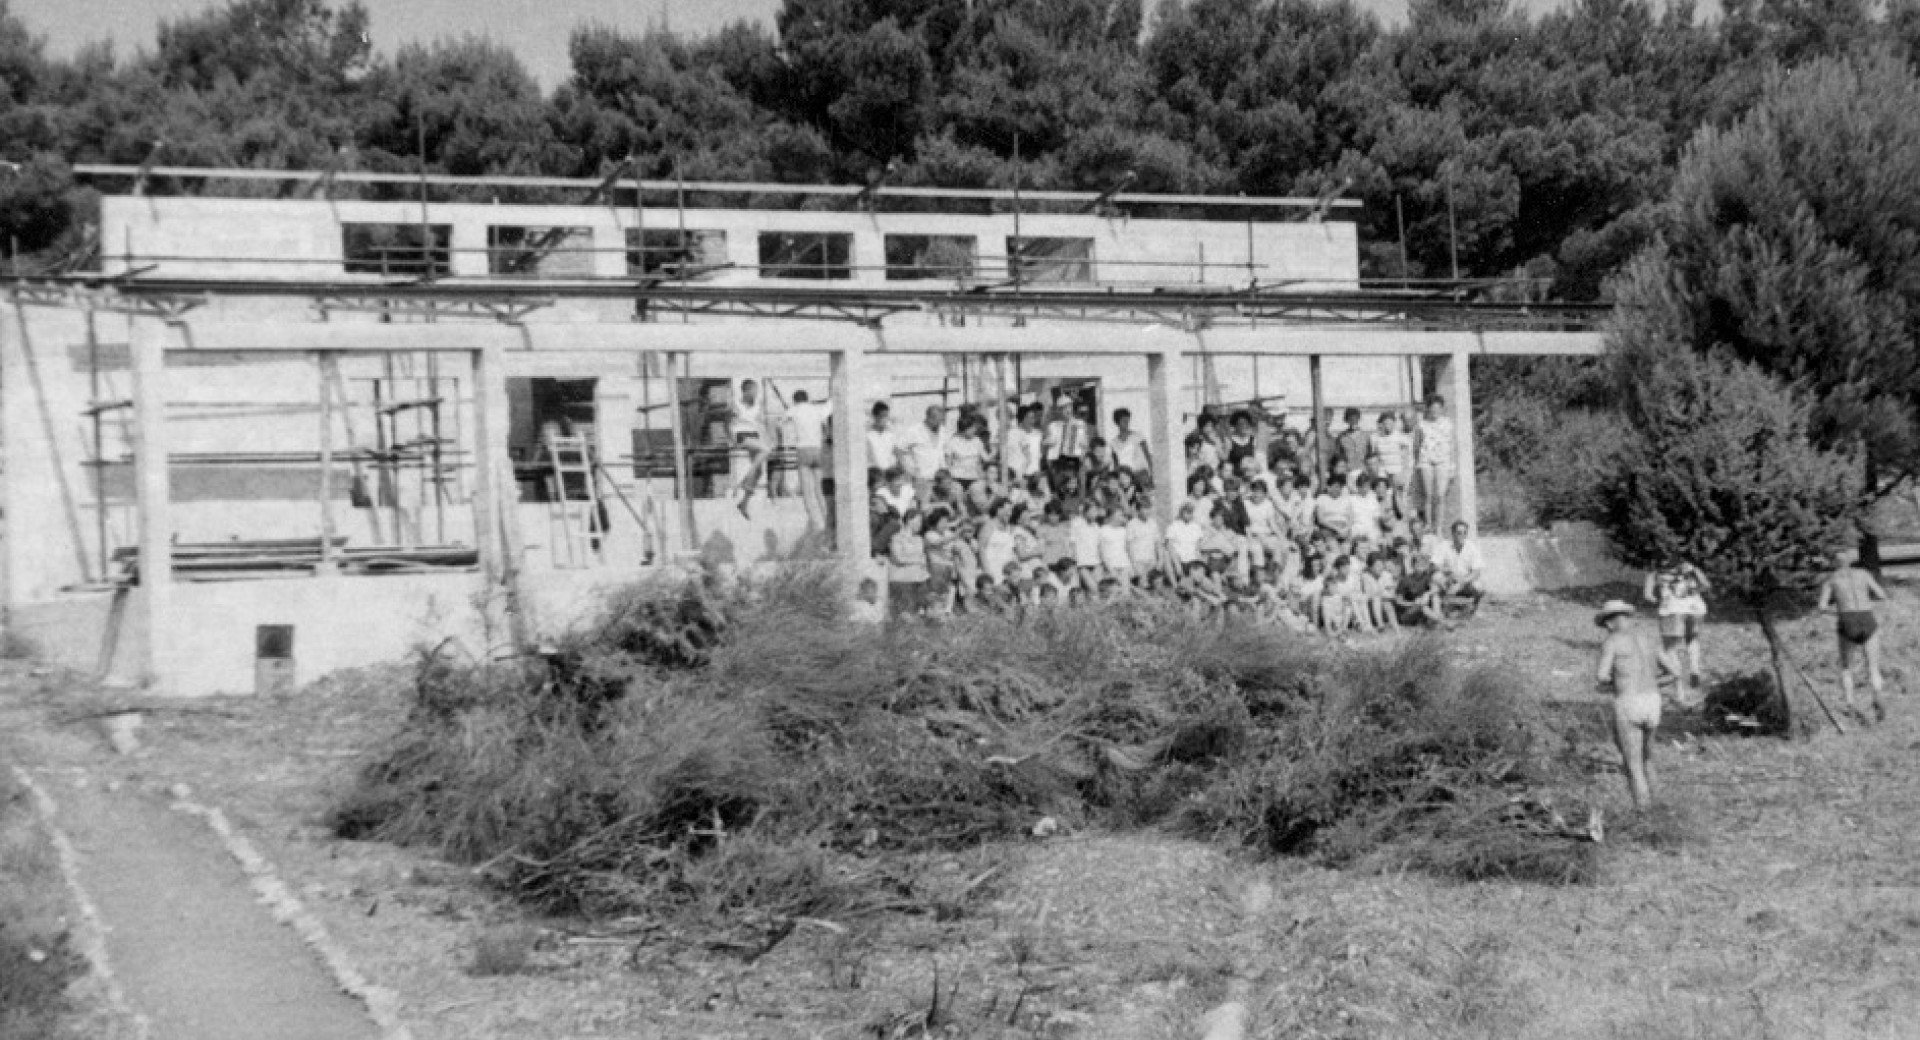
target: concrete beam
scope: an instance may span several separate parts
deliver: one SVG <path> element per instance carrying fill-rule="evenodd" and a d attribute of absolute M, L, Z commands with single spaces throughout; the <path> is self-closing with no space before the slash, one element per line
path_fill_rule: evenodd
<path fill-rule="evenodd" d="M 566 353 L 661 351 L 692 354 L 795 354 L 859 350 L 869 354 L 987 354 L 1135 356 L 1200 350 L 1199 334 L 1163 325 L 1034 324 L 1023 327 L 972 323 L 965 327 L 899 326 L 875 330 L 850 323 L 790 322 L 772 319 L 694 324 L 563 322 L 517 325 L 451 322 L 396 324 L 344 321 L 188 322 L 171 350 L 213 352 L 344 351 L 348 352 L 469 351 L 480 349 Z M 1419 331 L 1341 326 L 1311 327 L 1261 327 L 1206 329 L 1206 352 L 1215 355 L 1310 356 L 1509 355 L 1530 356 L 1587 356 L 1602 353 L 1605 342 L 1601 333 Z"/>

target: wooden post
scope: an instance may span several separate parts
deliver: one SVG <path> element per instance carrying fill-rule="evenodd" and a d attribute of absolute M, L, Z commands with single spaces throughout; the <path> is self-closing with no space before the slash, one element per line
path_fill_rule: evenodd
<path fill-rule="evenodd" d="M 1318 488 L 1326 478 L 1329 460 L 1325 458 L 1325 446 L 1331 431 L 1325 428 L 1325 409 L 1322 366 L 1322 356 L 1312 354 L 1309 358 L 1311 410 L 1308 432 L 1310 455 L 1313 465 L 1313 486 Z"/>
<path fill-rule="evenodd" d="M 1456 478 L 1459 508 L 1457 516 L 1469 525 L 1470 534 L 1477 536 L 1478 505 L 1474 431 L 1470 377 L 1470 355 L 1464 351 L 1455 351 L 1447 362 L 1451 378 L 1450 403 L 1454 427 Z"/>
<path fill-rule="evenodd" d="M 871 555 L 868 509 L 869 494 L 863 413 L 856 391 L 859 386 L 865 355 L 860 349 L 831 352 L 829 398 L 832 404 L 833 468 L 835 483 L 833 509 L 836 551 L 855 567 L 863 566 Z"/>
<path fill-rule="evenodd" d="M 132 357 L 131 380 L 135 430 L 134 475 L 139 516 L 138 573 L 138 619 L 145 634 L 145 657 L 141 677 L 156 693 L 170 692 L 171 678 L 172 524 L 165 419 L 164 354 L 167 341 L 174 333 L 174 326 L 142 321 L 134 323 L 130 345 Z"/>
<path fill-rule="evenodd" d="M 1184 355 L 1176 349 L 1147 354 L 1148 400 L 1147 433 L 1151 458 L 1152 495 L 1156 517 L 1163 526 L 1172 522 L 1184 492 L 1185 474 L 1184 439 L 1180 423 L 1178 374 L 1185 370 Z"/>
<path fill-rule="evenodd" d="M 667 375 L 673 409 L 670 416 L 674 450 L 676 498 L 680 507 L 683 548 L 690 553 L 698 550 L 693 493 L 691 485 L 691 468 L 687 453 L 685 430 L 685 407 L 682 397 L 682 383 L 690 377 L 690 354 L 680 353 L 681 371 L 676 376 L 673 363 L 673 355 L 668 354 Z"/>
<path fill-rule="evenodd" d="M 319 574 L 331 574 L 335 571 L 334 550 L 332 544 L 335 527 L 332 480 L 333 452 L 332 371 L 337 362 L 333 353 L 322 351 L 315 353 L 319 390 L 319 465 L 318 488 L 321 536 Z"/>

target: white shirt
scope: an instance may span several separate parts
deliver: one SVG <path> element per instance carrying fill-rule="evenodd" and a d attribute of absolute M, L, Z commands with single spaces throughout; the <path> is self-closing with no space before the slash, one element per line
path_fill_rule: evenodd
<path fill-rule="evenodd" d="M 1097 567 L 1101 565 L 1100 544 L 1100 532 L 1101 528 L 1089 522 L 1083 517 L 1076 516 L 1069 520 L 1068 530 L 1075 563 L 1082 567 Z"/>
<path fill-rule="evenodd" d="M 1454 579 L 1470 579 L 1478 576 L 1485 570 L 1485 562 L 1480 548 L 1474 540 L 1468 539 L 1458 549 L 1449 538 L 1440 544 L 1432 553 L 1432 559 L 1438 572 Z"/>
<path fill-rule="evenodd" d="M 1127 537 L 1129 558 L 1135 570 L 1144 571 L 1151 568 L 1156 561 L 1160 539 L 1157 522 L 1149 518 L 1136 517 L 1127 523 L 1125 529 Z"/>
<path fill-rule="evenodd" d="M 1381 459 L 1381 472 L 1390 476 L 1403 474 L 1412 468 L 1412 437 L 1404 432 L 1396 432 L 1392 434 L 1375 434 L 1372 441 L 1373 453 Z"/>
<path fill-rule="evenodd" d="M 1149 465 L 1145 437 L 1137 431 L 1131 431 L 1115 438 L 1112 444 L 1116 464 L 1123 468 L 1133 470 L 1146 470 Z"/>
<path fill-rule="evenodd" d="M 765 406 L 766 397 L 757 395 L 752 403 L 746 402 L 737 388 L 731 406 L 731 430 L 736 434 L 761 434 L 764 430 Z"/>
<path fill-rule="evenodd" d="M 955 436 L 947 441 L 945 454 L 946 466 L 956 480 L 977 480 L 982 477 L 987 451 L 985 443 L 976 436 L 963 437 Z"/>
<path fill-rule="evenodd" d="M 869 426 L 866 433 L 867 467 L 885 470 L 896 464 L 896 438 L 891 428 L 876 429 Z"/>
<path fill-rule="evenodd" d="M 1169 551 L 1175 562 L 1183 565 L 1199 560 L 1199 545 L 1206 531 L 1201 524 L 1188 520 L 1176 520 L 1167 527 L 1166 540 Z"/>
<path fill-rule="evenodd" d="M 1267 537 L 1282 533 L 1277 523 L 1278 511 L 1270 497 L 1261 499 L 1248 498 L 1243 501 L 1243 507 L 1248 519 L 1248 535 L 1252 537 Z"/>
<path fill-rule="evenodd" d="M 831 401 L 810 401 L 790 405 L 785 413 L 794 430 L 794 446 L 800 448 L 822 448 L 824 443 L 824 427 L 832 412 Z"/>
<path fill-rule="evenodd" d="M 1382 510 L 1379 500 L 1370 494 L 1352 494 L 1347 497 L 1352 504 L 1351 511 L 1353 519 L 1352 533 L 1355 538 L 1370 540 L 1378 539 L 1381 533 L 1379 523 Z"/>
<path fill-rule="evenodd" d="M 945 462 L 948 436 L 944 430 L 929 429 L 922 421 L 914 424 L 896 438 L 895 450 L 909 476 L 918 480 L 931 480 Z"/>
<path fill-rule="evenodd" d="M 874 490 L 872 494 L 884 503 L 898 516 L 903 516 L 914 505 L 916 494 L 913 485 L 909 482 L 903 482 L 897 493 L 884 484 Z"/>
<path fill-rule="evenodd" d="M 1103 524 L 1098 530 L 1098 554 L 1100 565 L 1112 571 L 1131 570 L 1131 558 L 1128 545 L 1128 532 L 1126 527 Z"/>
<path fill-rule="evenodd" d="M 1040 434 L 1020 426 L 1015 426 L 1007 431 L 1002 443 L 1002 464 L 1009 476 L 1022 478 L 1034 475 L 1040 471 L 1041 455 Z"/>
<path fill-rule="evenodd" d="M 1434 420 L 1422 420 L 1418 427 L 1420 436 L 1417 462 L 1421 465 L 1447 467 L 1452 465 L 1453 453 L 1454 428 L 1451 420 L 1442 417 Z"/>

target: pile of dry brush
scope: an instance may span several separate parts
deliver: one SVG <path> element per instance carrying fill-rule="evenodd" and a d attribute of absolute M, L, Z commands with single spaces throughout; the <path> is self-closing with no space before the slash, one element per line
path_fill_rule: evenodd
<path fill-rule="evenodd" d="M 1344 651 L 1263 628 L 1196 622 L 1173 608 L 1131 603 L 1010 622 L 993 616 L 881 629 L 844 623 L 830 572 L 794 566 L 769 579 L 721 593 L 706 583 L 633 591 L 611 605 L 602 621 L 545 658 L 479 667 L 424 660 L 416 673 L 410 717 L 333 812 L 338 835 L 415 844 L 476 864 L 523 901 L 547 911 L 789 919 L 933 902 L 910 867 L 919 853 L 960 849 L 1025 833 L 1043 816 L 1071 826 L 1158 827 L 1336 864 L 1570 883 L 1593 876 L 1595 847 L 1564 835 L 1540 808 L 1556 780 L 1528 702 L 1501 672 L 1457 667 L 1437 641 L 1414 641 L 1391 651 Z"/>

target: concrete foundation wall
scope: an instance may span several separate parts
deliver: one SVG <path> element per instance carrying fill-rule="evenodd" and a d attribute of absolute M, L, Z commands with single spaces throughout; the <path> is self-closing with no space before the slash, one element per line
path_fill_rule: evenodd
<path fill-rule="evenodd" d="M 1637 583 L 1642 576 L 1619 563 L 1609 539 L 1590 523 L 1557 524 L 1547 531 L 1507 536 L 1484 536 L 1480 539 L 1487 566 L 1487 592 L 1499 596 L 1591 587 L 1618 582 Z"/>

